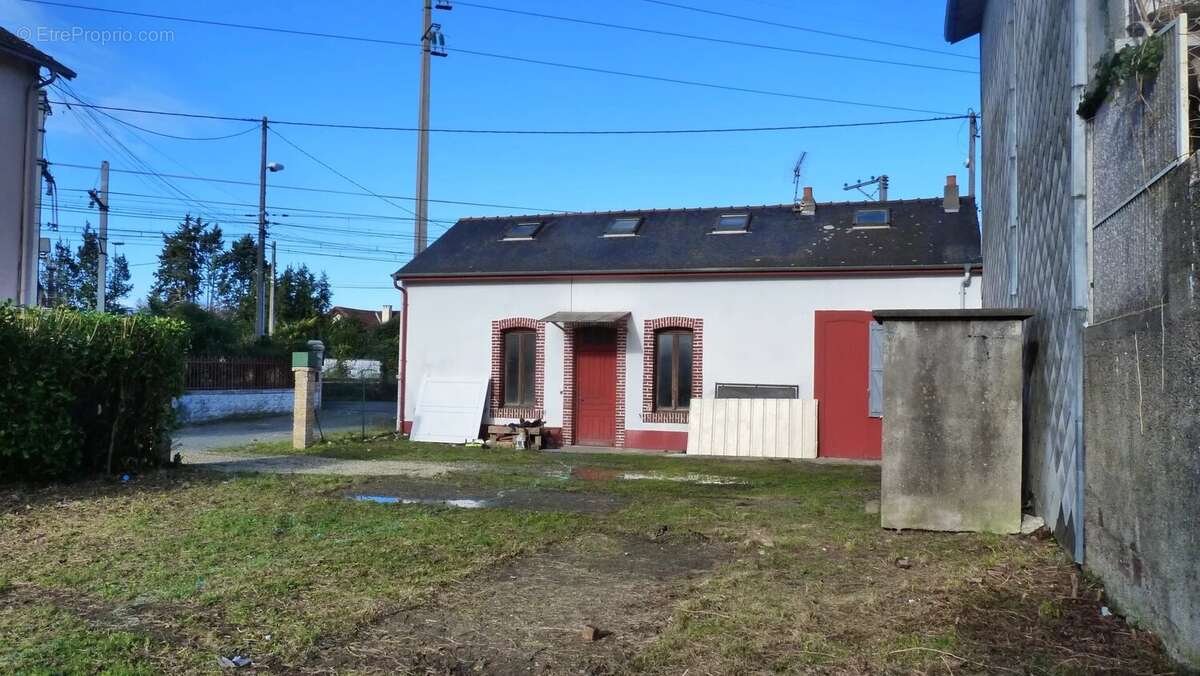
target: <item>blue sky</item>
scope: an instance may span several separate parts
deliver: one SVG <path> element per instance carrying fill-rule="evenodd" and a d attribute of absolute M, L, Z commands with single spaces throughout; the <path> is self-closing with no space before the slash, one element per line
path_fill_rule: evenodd
<path fill-rule="evenodd" d="M 621 129 L 771 126 L 909 119 L 935 115 L 663 83 L 455 53 L 457 48 L 672 78 L 954 114 L 978 107 L 978 75 L 715 44 L 542 19 L 458 4 L 452 11 L 436 13 L 452 56 L 434 61 L 431 127 L 533 129 Z M 806 151 L 803 184 L 813 186 L 818 201 L 856 199 L 841 184 L 885 172 L 890 176 L 892 198 L 939 196 L 946 174 L 956 173 L 964 186 L 968 131 L 961 120 L 908 125 L 745 134 L 657 136 L 493 136 L 432 134 L 430 198 L 559 210 L 595 210 L 779 203 L 792 199 L 792 164 Z M 21 34 L 80 73 L 71 86 L 85 101 L 105 105 L 287 120 L 416 126 L 419 52 L 412 48 L 257 32 L 0 0 L 0 25 Z M 977 43 L 942 43 L 943 1 L 818 3 L 795 0 L 676 0 L 681 4 L 946 52 L 930 53 L 740 21 L 637 0 L 594 2 L 535 0 L 479 0 L 477 4 L 814 51 L 977 71 Z M 388 278 L 412 249 L 409 213 L 375 197 L 292 191 L 278 185 L 360 190 L 273 136 L 268 155 L 287 169 L 270 177 L 269 205 L 291 225 L 275 228 L 281 266 L 302 261 L 330 275 L 336 304 L 370 308 L 397 301 Z M 252 231 L 252 207 L 212 202 L 257 203 L 257 187 L 170 178 L 186 197 L 152 178 L 113 172 L 111 205 L 113 237 L 133 265 L 136 298 L 148 292 L 158 246 L 152 234 L 170 228 L 186 212 L 202 212 L 234 235 Z M 76 0 L 80 5 L 415 42 L 420 38 L 421 0 L 167 3 Z M 413 196 L 415 134 L 278 126 L 289 140 L 376 193 Z M 257 131 L 218 141 L 183 141 L 146 134 L 102 117 L 105 124 L 144 165 L 162 173 L 257 182 L 259 139 Z M 75 110 L 57 106 L 47 126 L 47 156 L 52 162 L 96 166 L 107 158 L 114 170 L 139 168 Z M 68 240 L 93 213 L 81 213 L 99 171 L 54 167 L 60 190 L 59 221 Z M 251 128 L 249 123 L 111 113 L 147 129 L 183 136 L 220 136 Z M 467 215 L 503 215 L 509 209 L 433 204 L 430 216 L 448 222 Z M 103 43 L 94 36 L 51 35 L 47 29 L 130 31 L 134 39 Z M 153 40 L 138 39 L 140 31 L 166 31 Z M 316 211 L 378 215 L 382 218 L 320 214 Z M 447 225 L 433 222 L 432 237 Z"/>

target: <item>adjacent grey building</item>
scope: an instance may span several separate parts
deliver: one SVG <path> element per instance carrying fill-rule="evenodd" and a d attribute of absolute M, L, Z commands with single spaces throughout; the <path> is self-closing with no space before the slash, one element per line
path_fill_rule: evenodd
<path fill-rule="evenodd" d="M 41 153 L 44 116 L 47 108 L 43 88 L 57 77 L 74 78 L 75 72 L 8 31 L 0 27 L 0 302 L 11 301 L 20 304 L 36 304 L 38 300 L 38 258 L 40 237 L 37 211 L 42 157 Z"/>
<path fill-rule="evenodd" d="M 1194 2 L 1106 0 L 948 0 L 945 21 L 946 40 L 954 42 L 979 34 L 982 98 L 983 306 L 1034 309 L 1027 325 L 1023 484 L 1027 499 L 1073 556 L 1104 579 L 1110 604 L 1137 623 L 1159 633 L 1175 657 L 1200 667 L 1200 352 L 1200 177 L 1193 152 L 1200 127 L 1190 110 L 1200 94 L 1190 70 L 1198 55 L 1188 41 L 1200 18 L 1183 14 Z M 1162 54 L 1152 72 L 1111 84 L 1095 110 L 1077 112 L 1102 59 L 1122 48 L 1143 49 Z"/>

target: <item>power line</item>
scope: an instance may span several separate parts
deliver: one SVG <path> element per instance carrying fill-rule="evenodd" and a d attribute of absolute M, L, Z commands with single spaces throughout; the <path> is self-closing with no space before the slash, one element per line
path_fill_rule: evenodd
<path fill-rule="evenodd" d="M 936 110 L 857 101 L 827 97 L 819 97 L 772 90 L 768 90 L 652 75 L 536 59 L 458 48 L 445 48 L 448 52 L 472 55 L 531 64 L 638 79 L 642 80 L 760 95 L 878 109 L 946 115 L 954 114 Z"/>
<path fill-rule="evenodd" d="M 258 130 L 258 125 L 233 133 L 219 136 L 197 137 L 179 135 L 171 134 L 150 129 L 138 125 L 108 113 L 101 110 L 101 114 L 123 125 L 154 135 L 177 140 L 196 141 L 211 141 L 224 140 L 242 136 L 251 132 Z M 71 103 L 65 103 L 70 109 Z"/>
<path fill-rule="evenodd" d="M 858 56 L 794 48 L 691 34 L 583 19 L 579 18 L 554 15 L 456 0 L 458 5 L 499 12 L 626 31 L 750 48 L 814 56 L 877 64 L 978 75 L 978 71 Z"/>
<path fill-rule="evenodd" d="M 310 159 L 341 178 L 369 194 L 394 207 L 402 210 L 420 219 L 416 212 L 389 199 L 373 191 L 302 148 L 275 130 L 268 127 L 268 130 L 277 137 Z"/>
<path fill-rule="evenodd" d="M 521 206 L 438 199 L 430 198 L 430 202 L 436 203 L 523 211 L 539 213 L 570 213 L 560 209 L 543 209 Z M 376 196 L 369 193 L 300 186 L 277 185 L 272 183 L 271 188 L 316 193 L 349 195 L 356 196 Z M 167 174 L 159 174 L 164 177 L 185 180 L 192 180 L 223 184 L 251 186 L 258 187 L 258 182 L 243 181 L 230 179 Z M 57 167 L 91 170 L 96 168 L 88 165 L 57 162 L 47 163 Z M 111 172 L 138 175 L 145 175 L 149 172 L 121 169 L 110 169 Z M 407 196 L 383 195 L 384 198 L 412 201 L 416 198 Z"/>
<path fill-rule="evenodd" d="M 302 207 L 288 206 L 272 206 L 273 210 L 304 212 L 306 218 L 317 218 L 313 214 L 327 215 L 334 218 L 351 217 L 369 219 L 411 221 L 413 218 L 409 216 L 393 216 L 369 213 L 323 210 Z M 116 191 L 110 191 L 109 195 L 137 198 L 143 198 L 158 201 L 170 201 L 179 202 L 179 199 L 166 196 Z M 251 207 L 258 207 L 256 203 L 224 201 L 205 199 L 199 199 L 203 203 L 208 204 Z M 88 189 L 78 188 L 62 188 L 63 191 L 87 193 Z M 429 219 L 433 222 L 451 224 L 456 221 L 442 219 Z"/>
<path fill-rule="evenodd" d="M 645 2 L 695 12 L 718 16 L 759 24 L 868 43 L 965 59 L 978 60 L 978 57 L 954 52 L 892 42 L 848 34 L 835 32 L 734 14 L 712 10 L 661 0 L 642 0 Z"/>
<path fill-rule="evenodd" d="M 818 102 L 881 109 L 938 114 L 948 114 L 943 111 L 806 95 L 659 76 L 622 71 L 459 48 L 454 48 L 450 52 L 523 63 L 674 84 Z M 232 28 L 315 37 L 419 48 L 421 44 L 321 32 L 286 29 L 276 27 L 245 24 L 101 8 L 47 0 L 23 0 L 27 2 L 91 11 Z M 732 15 L 726 15 L 736 18 L 745 18 Z"/>
<path fill-rule="evenodd" d="M 135 153 L 110 130 L 99 118 L 96 113 L 89 109 L 85 109 L 83 114 L 78 117 L 82 125 L 92 133 L 102 145 L 111 146 L 115 144 L 117 155 L 124 155 L 134 164 L 145 171 L 145 175 L 153 177 L 170 192 L 175 193 L 196 206 L 201 211 L 205 210 L 192 196 L 169 181 L 162 174 Z M 70 85 L 63 81 L 54 85 L 58 90 L 82 104 L 88 103 L 76 93 Z M 148 142 L 145 144 L 182 167 L 186 171 L 190 171 Z"/>
<path fill-rule="evenodd" d="M 580 130 L 441 128 L 430 128 L 429 132 L 459 134 L 530 135 L 672 135 L 695 134 L 773 132 L 897 125 L 967 119 L 967 114 L 948 114 L 934 117 L 890 120 L 767 126 L 669 129 Z M 354 130 L 399 132 L 413 132 L 420 131 L 416 127 L 282 120 L 270 119 L 270 125 L 296 126 Z M 252 118 L 136 108 L 87 104 L 86 107 L 113 111 L 223 121 L 258 122 Z M 52 101 L 53 104 L 84 106 L 66 102 Z"/>
<path fill-rule="evenodd" d="M 388 239 L 413 239 L 414 235 L 408 233 L 386 232 L 348 228 L 342 228 L 271 220 L 270 224 L 275 226 L 329 233 Z M 143 210 L 120 209 L 109 211 L 111 216 L 178 224 L 179 216 L 175 214 Z M 210 219 L 209 223 L 224 228 L 231 226 L 257 226 L 257 221 L 220 218 Z M 67 205 L 61 208 L 64 212 L 75 214 L 90 214 L 94 212 L 86 208 Z M 246 234 L 241 231 L 227 230 L 231 234 Z M 72 227 L 67 224 L 62 227 Z"/>

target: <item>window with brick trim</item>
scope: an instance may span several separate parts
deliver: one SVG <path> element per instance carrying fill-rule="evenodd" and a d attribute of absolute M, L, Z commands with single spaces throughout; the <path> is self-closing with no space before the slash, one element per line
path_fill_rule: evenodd
<path fill-rule="evenodd" d="M 531 318 L 510 318 L 491 321 L 491 374 L 490 415 L 494 418 L 521 418 L 534 419 L 544 416 L 544 387 L 545 323 Z"/>
<path fill-rule="evenodd" d="M 687 424 L 690 401 L 701 397 L 703 390 L 703 320 L 698 318 L 680 317 L 664 317 L 645 320 L 643 332 L 643 395 L 642 422 Z"/>
<path fill-rule="evenodd" d="M 502 379 L 503 405 L 507 407 L 531 407 L 535 406 L 536 332 L 528 329 L 512 329 L 504 332 L 504 367 Z"/>

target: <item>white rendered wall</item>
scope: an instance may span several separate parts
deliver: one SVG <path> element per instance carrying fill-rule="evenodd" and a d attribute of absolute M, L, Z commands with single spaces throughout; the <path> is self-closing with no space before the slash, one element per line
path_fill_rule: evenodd
<path fill-rule="evenodd" d="M 422 380 L 427 376 L 451 378 L 490 378 L 491 369 L 491 321 L 514 317 L 542 318 L 558 311 L 628 311 L 632 313 L 627 333 L 625 422 L 628 430 L 686 431 L 687 424 L 644 423 L 641 419 L 643 396 L 642 369 L 643 321 L 666 316 L 684 316 L 704 319 L 703 397 L 713 397 L 716 382 L 799 385 L 801 398 L 813 397 L 814 347 L 814 313 L 818 310 L 858 310 L 932 308 L 959 308 L 961 276 L 916 277 L 673 279 L 443 283 L 409 283 L 408 355 L 406 417 L 411 421 Z M 563 418 L 563 334 L 557 327 L 547 326 L 545 353 L 545 418 L 548 426 L 561 426 Z M 967 308 L 981 307 L 979 277 L 974 277 L 967 295 Z"/>

